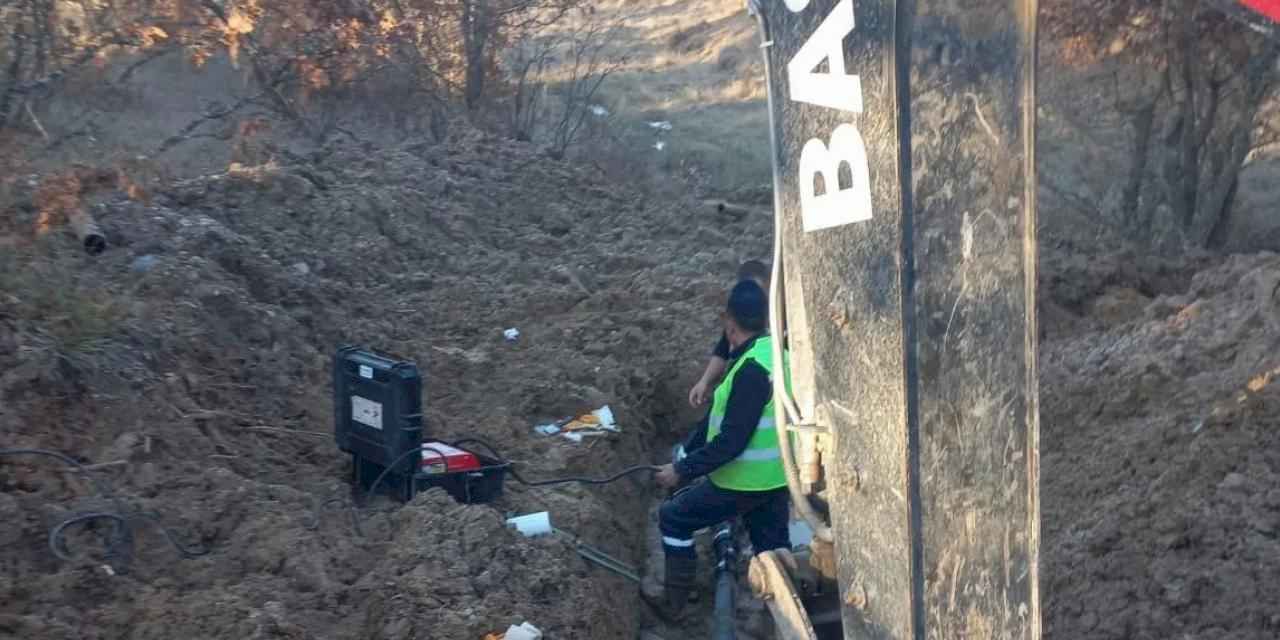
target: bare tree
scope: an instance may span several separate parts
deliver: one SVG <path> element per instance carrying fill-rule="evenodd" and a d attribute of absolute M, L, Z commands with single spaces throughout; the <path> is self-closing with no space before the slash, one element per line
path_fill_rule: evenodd
<path fill-rule="evenodd" d="M 1117 105 L 1117 111 L 1129 120 L 1133 143 L 1119 206 L 1134 237 L 1150 240 L 1166 230 L 1197 246 L 1221 247 L 1227 237 L 1240 170 L 1257 144 L 1259 114 L 1280 87 L 1276 64 L 1280 57 L 1280 42 L 1214 4 L 1193 0 L 1159 0 L 1151 2 L 1090 0 L 1061 1 L 1041 5 L 1047 32 L 1061 44 L 1068 61 L 1091 66 L 1107 59 L 1128 69 L 1127 82 L 1142 88 L 1137 97 Z"/>
<path fill-rule="evenodd" d="M 553 61 L 558 39 L 553 37 L 527 38 L 516 43 L 511 54 L 510 71 L 510 81 L 512 85 L 511 105 L 507 112 L 507 126 L 509 135 L 518 140 L 527 141 L 533 140 L 540 113 L 543 108 L 547 90 L 545 75 Z"/>
<path fill-rule="evenodd" d="M 484 92 L 485 81 L 489 74 L 492 52 L 490 41 L 499 27 L 492 0 L 461 0 L 460 22 L 463 54 L 465 58 L 465 102 L 468 109 L 475 109 L 479 104 Z"/>
<path fill-rule="evenodd" d="M 564 55 L 563 78 L 556 93 L 559 100 L 552 115 L 550 126 L 550 152 L 553 157 L 562 158 L 570 147 L 576 142 L 600 88 L 607 78 L 623 66 L 625 58 L 610 51 L 611 36 L 621 25 L 617 22 L 606 22 L 598 19 L 593 12 L 580 17 L 567 31 L 561 49 Z"/>
<path fill-rule="evenodd" d="M 459 21 L 465 69 L 464 101 L 468 110 L 474 110 L 481 106 L 487 82 L 499 70 L 497 50 L 560 21 L 573 9 L 585 5 L 585 0 L 457 0 Z"/>
<path fill-rule="evenodd" d="M 4 129 L 9 122 L 13 111 L 13 105 L 21 81 L 27 45 L 26 21 L 11 8 L 0 6 L 0 18 L 8 18 L 0 22 L 9 22 L 13 25 L 10 37 L 11 41 L 7 53 L 9 59 L 4 72 L 3 84 L 0 88 L 0 130 Z"/>

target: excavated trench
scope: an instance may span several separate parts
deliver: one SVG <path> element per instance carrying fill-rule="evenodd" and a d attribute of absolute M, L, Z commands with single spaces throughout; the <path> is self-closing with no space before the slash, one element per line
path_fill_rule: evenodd
<path fill-rule="evenodd" d="M 716 577 L 712 530 L 699 531 L 696 541 L 699 557 L 698 585 L 684 614 L 675 622 L 645 602 L 638 593 L 643 589 L 654 600 L 660 599 L 664 557 L 658 529 L 658 510 L 666 494 L 653 486 L 646 473 L 601 487 L 569 486 L 548 491 L 514 485 L 505 500 L 508 514 L 548 510 L 552 526 L 568 535 L 525 538 L 522 543 L 555 547 L 571 537 L 585 546 L 568 563 L 586 569 L 580 579 L 597 593 L 616 593 L 624 606 L 601 619 L 586 621 L 602 637 L 633 637 L 642 640 L 673 640 L 716 637 L 713 621 Z M 651 427 L 637 442 L 637 450 L 627 445 L 619 450 L 618 458 L 639 455 L 619 465 L 668 463 L 673 446 L 686 434 L 700 412 L 689 408 L 678 389 L 665 387 L 639 404 L 642 410 L 646 409 Z M 738 531 L 737 593 L 733 613 L 734 631 L 738 640 L 764 640 L 776 637 L 773 624 L 764 603 L 751 597 L 747 577 L 750 543 L 744 531 Z M 571 506 L 563 499 L 573 496 L 582 497 L 584 490 L 597 496 L 612 509 L 607 522 L 586 521 L 573 512 L 581 503 Z M 602 467 L 593 475 L 604 476 L 618 470 L 612 467 Z M 629 531 L 628 535 L 609 535 L 618 525 Z M 625 572 L 642 578 L 638 586 Z"/>
<path fill-rule="evenodd" d="M 725 637 L 716 633 L 715 623 L 716 561 L 712 529 L 700 530 L 695 540 L 698 556 L 697 586 L 687 607 L 679 621 L 667 620 L 662 613 L 641 601 L 640 640 L 669 640 Z M 751 548 L 745 530 L 738 526 L 736 539 L 737 561 L 734 570 L 737 578 L 732 616 L 735 639 L 740 640 L 768 640 L 776 637 L 774 625 L 764 603 L 752 597 L 747 577 Z M 657 403 L 666 410 L 654 414 L 655 434 L 650 451 L 655 464 L 669 462 L 675 445 L 683 439 L 704 409 L 690 409 L 681 393 Z M 643 519 L 644 533 L 641 549 L 641 574 L 645 577 L 642 588 L 654 602 L 661 597 L 664 556 L 658 524 L 658 511 L 666 495 L 665 491 L 655 490 L 650 497 Z"/>
<path fill-rule="evenodd" d="M 547 510 L 555 525 L 639 568 L 648 565 L 654 491 L 649 478 L 628 478 L 606 486 L 526 487 L 507 479 L 505 495 L 488 505 L 460 505 L 439 490 L 422 493 L 405 506 L 376 501 L 356 532 L 349 516 L 351 467 L 334 443 L 331 361 L 339 344 L 370 346 L 418 363 L 424 372 L 426 437 L 450 441 L 478 437 L 496 444 L 529 480 L 572 475 L 600 477 L 636 464 L 665 462 L 667 447 L 692 421 L 683 398 L 715 338 L 715 310 L 740 261 L 767 255 L 770 221 L 764 217 L 686 223 L 691 203 L 652 202 L 583 168 L 549 161 L 535 149 L 475 132 L 461 132 L 444 146 L 413 143 L 378 151 L 341 147 L 291 165 L 238 169 L 163 185 L 151 206 L 114 196 L 94 210 L 110 248 L 90 257 L 73 237 L 56 234 L 15 254 L 0 303 L 0 440 L 5 446 L 55 448 L 92 465 L 132 512 L 155 514 L 183 543 L 207 545 L 209 555 L 181 559 L 143 515 L 129 573 L 103 570 L 99 527 L 74 532 L 67 542 L 77 561 L 59 562 L 45 548 L 50 527 L 78 512 L 110 507 L 60 465 L 23 460 L 0 463 L 0 542 L 0 619 L 0 637 L 91 638 L 480 638 L 527 621 L 559 640 L 629 639 L 658 627 L 647 617 L 634 584 L 587 562 L 561 537 L 524 538 L 504 523 L 510 516 Z M 610 404 L 623 431 L 581 443 L 535 434 L 534 424 Z M 34 205 L 12 221 L 26 230 L 36 225 Z M 682 629 L 661 634 L 667 640 L 701 634 Z M 506 328 L 519 328 L 519 340 L 503 340 Z M 322 175 L 324 189 L 302 176 Z"/>

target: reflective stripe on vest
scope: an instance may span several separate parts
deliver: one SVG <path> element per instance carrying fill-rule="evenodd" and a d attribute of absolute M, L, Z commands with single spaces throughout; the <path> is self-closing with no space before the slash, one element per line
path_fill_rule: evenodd
<path fill-rule="evenodd" d="M 762 416 L 757 426 L 757 429 L 774 429 L 776 425 L 773 415 Z M 709 426 L 714 429 L 718 433 L 722 425 L 724 415 L 712 415 L 709 420 Z"/>
<path fill-rule="evenodd" d="M 708 475 L 712 483 L 724 489 L 743 491 L 761 491 L 781 488 L 787 484 L 777 443 L 777 432 L 774 414 L 774 404 L 771 394 L 753 434 L 743 452 Z M 772 377 L 772 338 L 766 335 L 758 337 L 750 349 L 739 357 L 715 391 L 709 418 L 706 438 L 708 442 L 720 433 L 734 380 L 743 366 L 750 361 L 755 362 Z M 789 375 L 785 382 L 789 389 Z M 784 364 L 788 360 L 784 352 Z"/>

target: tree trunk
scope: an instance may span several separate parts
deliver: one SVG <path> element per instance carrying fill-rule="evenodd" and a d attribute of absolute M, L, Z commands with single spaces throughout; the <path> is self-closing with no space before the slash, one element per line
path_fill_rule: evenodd
<path fill-rule="evenodd" d="M 3 130 L 8 123 L 12 110 L 14 96 L 22 79 L 21 74 L 26 46 L 26 37 L 24 24 L 20 19 L 15 26 L 12 38 L 12 58 L 5 74 L 5 85 L 0 91 L 0 130 Z"/>
<path fill-rule="evenodd" d="M 473 110 L 479 106 L 483 93 L 487 71 L 485 62 L 489 38 L 494 27 L 488 5 L 488 0 L 463 0 L 461 16 L 461 27 L 466 68 L 464 96 L 468 110 Z"/>
<path fill-rule="evenodd" d="M 1198 142 L 1200 138 L 1196 95 L 1198 80 L 1196 65 L 1201 63 L 1196 54 L 1195 7 L 1189 1 L 1184 8 L 1178 45 L 1181 52 L 1184 98 L 1181 103 L 1182 123 L 1180 147 L 1181 191 L 1173 204 L 1180 213 L 1183 230 L 1190 231 L 1195 223 L 1200 174 Z M 1203 126 L 1211 127 L 1213 123 L 1203 123 Z"/>
<path fill-rule="evenodd" d="M 31 13 L 33 31 L 35 38 L 35 52 L 34 67 L 32 77 L 40 77 L 45 75 L 48 70 L 48 62 L 51 36 L 50 9 L 46 1 L 40 0 L 31 0 L 29 4 Z"/>
<path fill-rule="evenodd" d="M 1230 203 L 1238 186 L 1239 175 L 1243 161 L 1248 152 L 1253 109 L 1248 112 L 1248 119 L 1237 125 L 1225 149 L 1217 152 L 1212 162 L 1203 191 L 1203 201 L 1198 205 L 1203 217 L 1210 221 L 1209 229 L 1200 236 L 1200 245 L 1206 247 L 1225 241 L 1229 229 L 1231 213 Z"/>
<path fill-rule="evenodd" d="M 1209 230 L 1203 237 L 1202 247 L 1219 249 L 1224 246 L 1230 234 L 1234 201 L 1238 188 L 1239 176 L 1252 145 L 1255 120 L 1268 96 L 1272 93 L 1278 83 L 1273 70 L 1280 55 L 1280 44 L 1272 42 L 1252 56 L 1242 72 L 1242 88 L 1237 122 L 1229 129 L 1232 133 L 1226 147 L 1215 159 L 1215 168 L 1207 179 L 1213 180 L 1205 194 L 1205 199 L 1199 207 L 1211 216 L 1212 223 Z"/>
<path fill-rule="evenodd" d="M 1134 113 L 1135 143 L 1128 174 L 1128 181 L 1122 195 L 1121 214 L 1127 217 L 1130 228 L 1148 238 L 1150 234 L 1143 234 L 1142 221 L 1138 215 L 1140 197 L 1145 179 L 1146 169 L 1155 120 L 1155 111 L 1159 100 L 1158 96 L 1147 105 Z"/>
<path fill-rule="evenodd" d="M 1237 172 L 1236 178 L 1232 181 L 1221 211 L 1208 234 L 1205 247 L 1219 252 L 1224 248 L 1230 236 L 1231 223 L 1233 218 L 1235 197 L 1238 191 L 1239 177 Z"/>

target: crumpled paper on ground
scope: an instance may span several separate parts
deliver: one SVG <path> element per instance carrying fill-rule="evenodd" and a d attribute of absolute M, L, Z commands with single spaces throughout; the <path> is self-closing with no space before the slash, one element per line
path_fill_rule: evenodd
<path fill-rule="evenodd" d="M 605 435 L 609 433 L 620 433 L 620 427 L 616 422 L 611 409 L 607 404 L 600 408 L 589 413 L 557 423 L 539 425 L 534 427 L 535 431 L 543 435 L 560 435 L 574 442 L 581 442 L 584 437 Z"/>

